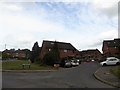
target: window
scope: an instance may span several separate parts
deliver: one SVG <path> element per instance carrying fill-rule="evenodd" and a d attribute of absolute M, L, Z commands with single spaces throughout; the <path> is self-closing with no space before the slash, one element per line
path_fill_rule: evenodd
<path fill-rule="evenodd" d="M 74 53 L 74 49 L 72 52 Z"/>
<path fill-rule="evenodd" d="M 66 48 L 64 51 L 65 52 L 67 52 Z"/>
<path fill-rule="evenodd" d="M 55 43 L 51 42 L 52 45 Z"/>
<path fill-rule="evenodd" d="M 116 61 L 116 59 L 109 59 L 109 61 Z"/>
<path fill-rule="evenodd" d="M 18 56 L 18 54 L 17 52 L 15 56 Z"/>
<path fill-rule="evenodd" d="M 51 49 L 48 49 L 48 51 L 51 51 Z"/>

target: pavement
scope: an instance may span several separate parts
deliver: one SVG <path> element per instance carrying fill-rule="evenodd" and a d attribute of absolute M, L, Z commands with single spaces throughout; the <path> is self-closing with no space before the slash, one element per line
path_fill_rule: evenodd
<path fill-rule="evenodd" d="M 120 88 L 120 79 L 114 75 L 110 72 L 110 69 L 114 67 L 119 67 L 117 66 L 107 66 L 105 67 L 100 67 L 94 74 L 95 78 L 107 84 L 111 85 L 115 87 Z"/>
<path fill-rule="evenodd" d="M 39 72 L 37 73 L 42 72 L 49 72 L 58 71 L 56 70 L 2 70 L 2 72 L 12 72 L 25 73 L 30 73 L 30 72 L 32 73 Z"/>

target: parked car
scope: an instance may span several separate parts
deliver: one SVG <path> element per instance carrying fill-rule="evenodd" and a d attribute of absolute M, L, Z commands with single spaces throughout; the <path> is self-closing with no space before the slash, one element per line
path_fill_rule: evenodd
<path fill-rule="evenodd" d="M 92 59 L 91 61 L 94 62 L 96 60 Z"/>
<path fill-rule="evenodd" d="M 81 60 L 77 59 L 77 61 L 80 65 L 81 64 Z"/>
<path fill-rule="evenodd" d="M 86 62 L 90 62 L 92 60 L 88 59 L 87 58 Z"/>
<path fill-rule="evenodd" d="M 65 64 L 64 67 L 71 67 L 72 65 L 70 60 L 65 60 Z"/>
<path fill-rule="evenodd" d="M 100 65 L 104 66 L 109 65 L 119 65 L 120 64 L 120 60 L 117 58 L 113 57 L 110 57 L 106 58 L 106 60 L 101 62 L 100 61 Z"/>
<path fill-rule="evenodd" d="M 71 60 L 72 67 L 73 66 L 78 66 L 79 65 L 79 61 L 77 60 Z"/>
<path fill-rule="evenodd" d="M 70 60 L 62 60 L 60 64 L 61 67 L 71 67 L 72 65 Z"/>

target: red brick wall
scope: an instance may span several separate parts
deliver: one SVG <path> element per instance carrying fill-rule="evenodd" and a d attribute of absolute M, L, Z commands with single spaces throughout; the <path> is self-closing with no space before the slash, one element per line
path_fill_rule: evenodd
<path fill-rule="evenodd" d="M 90 60 L 95 59 L 96 60 L 100 60 L 102 56 L 100 52 L 97 50 L 93 50 L 95 51 L 85 51 L 81 52 L 81 58 L 84 60 Z"/>
<path fill-rule="evenodd" d="M 104 57 L 114 56 L 118 56 L 120 53 L 118 49 L 119 48 L 112 47 L 108 47 L 107 44 L 104 44 L 103 47 L 103 51 Z"/>
<path fill-rule="evenodd" d="M 68 52 L 64 52 L 63 48 L 61 51 L 60 49 L 60 58 L 63 59 L 61 58 L 66 58 L 70 56 L 73 57 L 75 57 L 77 55 L 77 51 L 69 50 L 66 51 Z"/>
<path fill-rule="evenodd" d="M 41 50 L 40 54 L 40 58 L 43 59 L 44 55 L 48 52 L 48 49 L 44 47 L 46 46 L 44 45 Z"/>
<path fill-rule="evenodd" d="M 69 56 L 73 57 L 72 56 L 74 57 L 80 53 L 78 51 L 68 50 L 66 51 L 68 52 L 64 52 L 64 49 L 60 49 L 62 50 L 59 50 L 60 55 L 60 59 L 67 58 Z M 40 57 L 42 60 L 44 56 L 48 51 L 49 53 L 49 49 L 51 48 L 45 48 L 45 46 L 41 49 Z"/>
<path fill-rule="evenodd" d="M 117 53 L 119 53 L 117 48 L 112 47 L 108 49 L 108 55 L 111 56 L 116 56 Z"/>

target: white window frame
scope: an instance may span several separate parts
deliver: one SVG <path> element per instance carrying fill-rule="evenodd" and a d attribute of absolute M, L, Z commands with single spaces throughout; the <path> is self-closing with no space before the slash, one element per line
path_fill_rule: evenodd
<path fill-rule="evenodd" d="M 67 52 L 69 51 L 66 49 L 64 49 L 65 54 Z"/>

